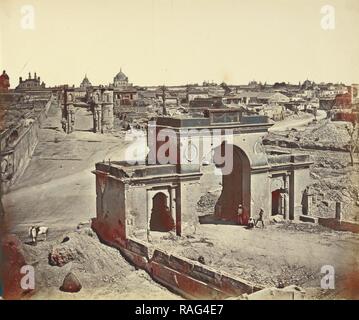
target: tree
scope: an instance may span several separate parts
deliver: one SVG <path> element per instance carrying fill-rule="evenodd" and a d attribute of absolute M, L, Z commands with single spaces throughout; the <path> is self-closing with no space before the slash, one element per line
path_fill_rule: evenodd
<path fill-rule="evenodd" d="M 359 146 L 359 127 L 357 119 L 355 122 L 353 122 L 346 127 L 348 133 L 350 138 L 348 146 L 348 150 L 350 154 L 351 162 L 351 166 L 354 166 L 354 156 Z"/>

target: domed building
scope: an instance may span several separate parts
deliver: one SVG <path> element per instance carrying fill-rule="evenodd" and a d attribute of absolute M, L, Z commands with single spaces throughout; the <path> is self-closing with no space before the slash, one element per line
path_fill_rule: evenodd
<path fill-rule="evenodd" d="M 113 85 L 112 85 L 114 89 L 114 99 L 115 105 L 122 105 L 131 106 L 137 98 L 137 88 L 133 87 L 132 83 L 129 83 L 128 78 L 122 71 L 120 68 L 120 72 L 114 77 Z"/>
<path fill-rule="evenodd" d="M 123 87 L 128 86 L 128 78 L 122 71 L 122 69 L 120 69 L 120 71 L 114 78 L 114 84 L 113 82 L 114 87 Z"/>
<path fill-rule="evenodd" d="M 80 85 L 80 88 L 87 89 L 85 88 L 92 87 L 92 85 L 90 81 L 88 79 L 86 74 L 83 80 Z"/>

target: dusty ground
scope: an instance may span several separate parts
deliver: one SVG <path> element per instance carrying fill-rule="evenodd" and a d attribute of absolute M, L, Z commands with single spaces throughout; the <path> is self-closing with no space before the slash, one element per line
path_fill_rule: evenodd
<path fill-rule="evenodd" d="M 21 236 L 25 235 L 28 227 L 34 224 L 38 225 L 44 224 L 53 229 L 49 239 L 65 230 L 74 229 L 79 222 L 88 220 L 96 216 L 95 176 L 91 172 L 94 168 L 96 162 L 111 159 L 119 160 L 124 158 L 125 151 L 130 142 L 125 141 L 122 134 L 113 135 L 109 134 L 96 134 L 86 131 L 77 131 L 68 135 L 64 134 L 60 128 L 61 113 L 58 108 L 53 107 L 50 111 L 48 119 L 40 133 L 40 139 L 30 163 L 24 174 L 16 183 L 10 192 L 3 197 L 4 206 L 13 227 L 13 231 Z M 88 121 L 88 115 L 84 113 L 85 121 Z"/>
<path fill-rule="evenodd" d="M 200 225 L 194 238 L 180 239 L 173 237 L 166 237 L 159 242 L 159 234 L 155 239 L 155 243 L 170 251 L 180 254 L 192 259 L 197 260 L 200 255 L 204 256 L 207 264 L 239 276 L 252 282 L 268 286 L 280 284 L 297 284 L 303 286 L 313 298 L 359 298 L 359 235 L 346 232 L 337 232 L 314 224 L 297 222 L 282 222 L 284 223 L 267 225 L 265 229 L 248 230 L 240 226 L 228 225 Z M 301 148 L 275 146 L 268 144 L 267 149 L 283 151 L 291 153 L 306 153 L 314 163 L 310 170 L 312 182 L 309 189 L 315 196 L 316 201 L 310 214 L 322 217 L 335 217 L 335 201 L 342 201 L 343 219 L 349 221 L 359 221 L 359 165 L 357 161 L 353 167 L 349 165 L 350 159 L 348 152 L 329 150 L 316 150 L 305 147 L 318 144 L 328 148 L 344 148 L 348 140 L 344 123 L 333 123 L 323 119 L 317 123 L 292 130 L 287 130 L 288 126 L 279 124 L 267 138 L 274 142 L 286 140 L 301 143 Z M 321 268 L 324 264 L 335 266 L 337 286 L 333 291 L 320 291 Z M 206 193 L 200 200 L 197 207 L 198 215 L 213 214 L 213 208 L 221 191 Z"/>
<path fill-rule="evenodd" d="M 117 250 L 101 243 L 92 230 L 88 228 L 85 228 L 80 231 L 66 233 L 52 241 L 40 241 L 36 245 L 24 244 L 23 248 L 25 253 L 25 258 L 27 263 L 35 266 L 35 293 L 30 297 L 34 299 L 138 299 L 180 299 L 180 297 L 170 292 L 152 280 L 148 274 L 142 270 L 137 270 L 126 261 Z M 67 293 L 59 290 L 64 278 L 69 272 L 73 273 L 79 280 L 82 286 L 81 292 L 76 293 Z M 70 261 L 66 264 L 62 266 L 54 266 L 49 264 L 49 255 L 54 247 L 62 251 L 64 257 L 67 255 L 71 257 Z M 63 242 L 65 238 L 67 241 Z"/>
<path fill-rule="evenodd" d="M 23 241 L 27 241 L 27 227 L 33 224 L 42 224 L 50 227 L 49 242 L 39 242 L 37 246 L 24 245 L 28 258 L 34 264 L 41 275 L 37 280 L 41 289 L 33 298 L 77 298 L 97 298 L 101 299 L 122 298 L 178 298 L 151 281 L 145 272 L 134 270 L 115 250 L 101 244 L 94 238 L 84 235 L 73 234 L 78 223 L 89 219 L 95 216 L 95 178 L 91 172 L 94 168 L 94 163 L 109 158 L 118 160 L 123 159 L 126 148 L 131 142 L 124 141 L 123 136 L 93 134 L 85 129 L 69 135 L 64 135 L 59 127 L 60 111 L 52 108 L 45 128 L 41 130 L 40 141 L 29 167 L 10 193 L 4 197 L 4 203 L 7 214 L 12 220 L 13 230 Z M 196 260 L 201 254 L 205 259 L 206 264 L 239 276 L 255 283 L 267 286 L 282 284 L 298 284 L 304 286 L 313 298 L 328 298 L 353 297 L 359 290 L 355 285 L 353 291 L 343 290 L 343 287 L 350 288 L 345 281 L 352 285 L 356 283 L 352 278 L 358 279 L 358 235 L 336 232 L 309 224 L 285 223 L 268 226 L 264 229 L 248 230 L 242 227 L 230 225 L 200 225 L 193 237 L 178 238 L 165 234 L 154 234 L 153 243 L 171 251 Z M 313 183 L 332 181 L 334 176 L 342 177 L 342 183 L 351 184 L 347 178 L 355 179 L 356 169 L 350 170 L 340 165 L 335 169 L 326 154 L 314 151 L 312 157 L 319 158 L 312 170 Z M 74 241 L 73 245 L 81 253 L 78 259 L 62 267 L 53 267 L 48 264 L 48 255 L 52 247 L 60 245 L 63 238 L 68 232 Z M 64 276 L 70 270 L 74 271 L 83 283 L 83 289 L 77 295 L 61 293 L 58 289 Z M 336 271 L 337 291 L 320 291 L 320 268 L 327 264 L 333 265 Z M 311 121 L 310 116 L 303 119 L 286 120 L 281 124 L 277 124 L 273 132 L 304 125 Z M 338 161 L 337 154 L 333 154 L 333 160 Z M 213 208 L 211 203 L 211 198 L 207 205 Z M 207 211 L 203 210 L 199 215 Z"/>
<path fill-rule="evenodd" d="M 203 256 L 207 265 L 243 278 L 253 283 L 269 286 L 276 286 L 281 283 L 285 285 L 296 284 L 304 287 L 315 298 L 342 298 L 359 297 L 359 235 L 343 232 L 335 232 L 326 228 L 306 223 L 285 223 L 268 225 L 263 229 L 259 228 L 248 230 L 243 226 L 204 224 L 199 226 L 194 237 L 179 238 L 168 235 L 164 236 L 158 233 L 153 236 L 153 244 L 171 252 L 196 260 L 199 256 Z M 322 265 L 331 265 L 335 268 L 336 276 L 336 291 L 327 290 L 323 291 L 320 288 L 320 281 L 323 276 L 320 272 Z M 356 275 L 356 288 L 354 293 L 343 288 L 348 288 L 347 281 L 354 283 L 351 278 L 353 274 Z"/>
<path fill-rule="evenodd" d="M 17 181 L 11 192 L 3 197 L 6 215 L 11 224 L 11 232 L 15 233 L 24 243 L 24 249 L 27 254 L 27 261 L 35 265 L 37 286 L 39 289 L 33 297 L 35 299 L 176 299 L 180 298 L 156 283 L 143 271 L 137 271 L 123 259 L 118 251 L 100 243 L 98 239 L 83 235 L 73 234 L 79 222 L 84 222 L 96 216 L 96 204 L 95 177 L 91 172 L 94 168 L 94 164 L 105 159 L 124 159 L 126 146 L 132 142 L 126 142 L 122 134 L 96 134 L 86 131 L 89 121 L 87 112 L 79 112 L 77 117 L 86 117 L 84 126 L 78 131 L 66 136 L 60 129 L 60 110 L 53 107 L 50 111 L 46 124 L 40 133 L 40 141 L 29 165 L 23 176 Z M 72 245 L 78 253 L 78 259 L 62 267 L 50 266 L 48 262 L 48 255 L 53 246 L 59 245 L 68 232 L 73 242 Z M 39 242 L 36 247 L 25 243 L 29 241 L 27 230 L 30 225 L 44 225 L 50 227 L 48 242 Z M 76 274 L 84 287 L 79 293 L 71 294 L 60 292 L 59 288 L 64 277 L 70 270 Z"/>

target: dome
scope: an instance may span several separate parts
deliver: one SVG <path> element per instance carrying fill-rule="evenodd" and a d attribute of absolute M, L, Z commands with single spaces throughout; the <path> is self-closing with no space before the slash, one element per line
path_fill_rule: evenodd
<path fill-rule="evenodd" d="M 115 80 L 118 81 L 127 81 L 128 79 L 128 78 L 122 71 L 121 69 L 120 72 L 115 76 Z"/>
<path fill-rule="evenodd" d="M 92 86 L 92 85 L 88 79 L 86 74 L 85 77 L 80 85 L 81 88 L 84 88 Z"/>

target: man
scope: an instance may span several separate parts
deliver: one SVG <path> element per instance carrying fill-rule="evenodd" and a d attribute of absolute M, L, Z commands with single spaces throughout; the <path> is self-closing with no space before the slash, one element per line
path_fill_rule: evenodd
<path fill-rule="evenodd" d="M 243 209 L 241 204 L 239 204 L 237 211 L 237 215 L 236 219 L 237 218 L 236 220 L 237 224 L 240 224 L 238 225 L 242 224 L 243 220 L 242 222 L 242 217 Z"/>
<path fill-rule="evenodd" d="M 257 227 L 258 222 L 261 222 L 262 224 L 262 228 L 264 228 L 264 224 L 263 217 L 264 212 L 263 208 L 260 208 L 259 215 L 259 217 L 256 221 L 255 226 Z"/>

